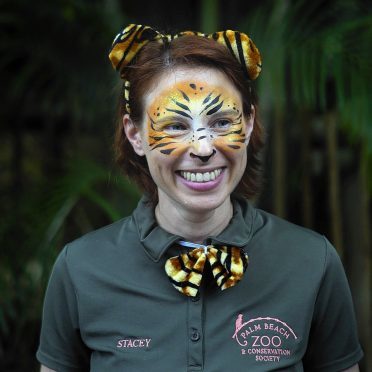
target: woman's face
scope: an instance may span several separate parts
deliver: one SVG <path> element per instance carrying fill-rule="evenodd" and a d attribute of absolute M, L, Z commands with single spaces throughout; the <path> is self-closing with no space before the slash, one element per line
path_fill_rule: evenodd
<path fill-rule="evenodd" d="M 240 94 L 223 73 L 213 69 L 179 68 L 161 77 L 144 98 L 145 116 L 141 126 L 140 135 L 143 152 L 146 156 L 150 172 L 159 192 L 159 203 L 168 198 L 173 205 L 197 211 L 215 209 L 227 200 L 243 175 L 246 165 L 246 149 L 253 126 L 254 114 L 245 118 L 242 111 L 242 100 Z"/>

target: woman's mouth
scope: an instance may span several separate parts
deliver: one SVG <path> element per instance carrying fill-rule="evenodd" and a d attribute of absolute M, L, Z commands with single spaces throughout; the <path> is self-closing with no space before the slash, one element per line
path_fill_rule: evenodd
<path fill-rule="evenodd" d="M 213 181 L 221 174 L 223 168 L 219 168 L 212 171 L 206 172 L 197 172 L 181 171 L 178 173 L 182 176 L 181 177 L 188 181 L 200 183 L 206 182 Z"/>
<path fill-rule="evenodd" d="M 218 168 L 213 170 L 204 172 L 186 171 L 178 171 L 179 179 L 181 183 L 190 189 L 197 191 L 208 191 L 213 189 L 217 187 L 221 182 L 223 178 L 224 172 L 224 168 Z"/>

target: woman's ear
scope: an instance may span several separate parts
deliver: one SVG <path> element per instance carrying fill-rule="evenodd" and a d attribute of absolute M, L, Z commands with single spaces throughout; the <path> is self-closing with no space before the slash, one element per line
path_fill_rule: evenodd
<path fill-rule="evenodd" d="M 255 109 L 253 105 L 251 105 L 251 112 L 246 121 L 246 137 L 245 142 L 247 146 L 248 144 L 250 139 L 254 124 L 255 114 Z"/>
<path fill-rule="evenodd" d="M 140 156 L 144 156 L 145 154 L 141 134 L 139 129 L 137 128 L 128 114 L 123 115 L 123 128 L 125 133 L 135 152 Z"/>

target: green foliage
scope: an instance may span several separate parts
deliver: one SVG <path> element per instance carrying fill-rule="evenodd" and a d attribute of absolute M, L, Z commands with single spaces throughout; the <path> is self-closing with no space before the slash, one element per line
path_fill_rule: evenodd
<path fill-rule="evenodd" d="M 113 101 L 112 97 L 115 93 L 116 75 L 112 70 L 107 55 L 112 38 L 125 20 L 118 10 L 117 2 L 70 0 L 47 1 L 5 0 L 1 2 L 0 19 L 0 67 L 3 73 L 2 82 L 3 95 L 1 116 L 2 126 L 8 129 L 2 137 L 2 159 L 8 162 L 0 180 L 6 191 L 0 196 L 2 205 L 0 265 L 0 370 L 13 371 L 38 370 L 34 355 L 37 347 L 43 296 L 52 265 L 63 244 L 95 228 L 102 226 L 130 213 L 139 197 L 137 190 L 115 171 L 110 171 L 109 161 L 101 156 L 105 152 L 110 156 L 111 128 Z M 93 135 L 98 139 L 90 143 Z M 78 156 L 84 152 L 84 159 Z"/>
<path fill-rule="evenodd" d="M 40 114 L 54 118 L 72 116 L 76 123 L 83 118 L 87 122 L 91 122 L 104 101 L 101 92 L 108 91 L 107 84 L 109 80 L 108 71 L 111 71 L 106 55 L 112 37 L 118 29 L 118 16 L 102 1 L 86 1 L 62 0 L 50 2 L 39 0 L 32 1 L 20 0 L 15 1 L 5 0 L 1 5 L 0 27 L 3 29 L 0 46 L 0 68 L 8 73 L 4 84 L 7 88 L 6 105 L 21 105 L 22 109 L 18 113 L 23 116 Z M 91 105 L 97 105 L 93 111 Z"/>
<path fill-rule="evenodd" d="M 16 355 L 23 351 L 26 359 L 33 355 L 26 349 L 33 346 L 34 339 L 23 340 L 26 327 L 33 327 L 33 337 L 37 336 L 43 296 L 52 265 L 62 245 L 73 237 L 77 237 L 103 224 L 112 222 L 131 212 L 139 198 L 139 193 L 119 174 L 111 174 L 102 166 L 87 160 L 76 159 L 68 164 L 63 175 L 55 181 L 49 182 L 23 196 L 20 209 L 17 214 L 9 214 L 1 230 L 1 239 L 4 248 L 0 251 L 0 287 L 1 291 L 0 332 L 4 340 L 13 339 L 10 345 L 2 344 L 0 351 L 4 356 L 2 368 L 9 367 L 7 363 L 16 360 Z M 95 219 L 100 216 L 99 222 Z M 114 201 L 121 200 L 119 204 Z"/>
<path fill-rule="evenodd" d="M 322 112 L 334 108 L 339 114 L 341 124 L 352 142 L 365 142 L 369 158 L 372 154 L 372 132 L 371 128 L 372 114 L 370 102 L 372 98 L 371 90 L 368 83 L 372 77 L 372 51 L 370 47 L 372 39 L 372 15 L 364 10 L 359 2 L 334 0 L 325 4 L 323 0 L 309 1 L 301 0 L 292 3 L 288 1 L 268 2 L 251 13 L 243 23 L 241 27 L 249 32 L 263 54 L 263 72 L 258 82 L 265 107 L 275 107 L 284 113 L 290 102 L 297 107 L 304 107 L 315 112 Z"/>

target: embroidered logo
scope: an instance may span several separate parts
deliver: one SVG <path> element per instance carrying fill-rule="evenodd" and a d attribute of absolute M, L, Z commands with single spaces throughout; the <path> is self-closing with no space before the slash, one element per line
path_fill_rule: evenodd
<path fill-rule="evenodd" d="M 292 341 L 298 338 L 292 328 L 286 323 L 277 318 L 265 317 L 259 317 L 243 322 L 243 315 L 239 314 L 235 322 L 235 331 L 232 337 L 241 347 L 241 354 L 255 359 L 256 362 L 279 362 L 283 358 L 290 357 L 293 351 L 291 349 Z"/>
<path fill-rule="evenodd" d="M 136 339 L 138 338 L 129 338 L 125 339 L 121 339 L 117 341 L 116 347 L 119 348 L 123 349 L 130 348 L 149 348 L 152 339 L 150 338 Z"/>

